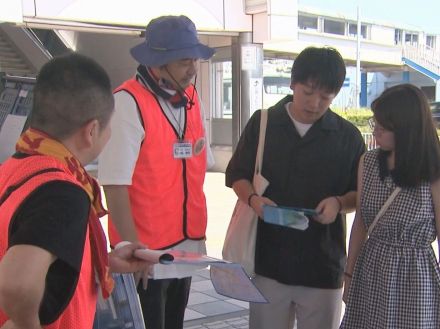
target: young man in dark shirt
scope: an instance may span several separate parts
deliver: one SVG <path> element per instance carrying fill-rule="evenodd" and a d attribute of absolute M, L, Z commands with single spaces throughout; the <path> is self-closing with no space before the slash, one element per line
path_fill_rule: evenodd
<path fill-rule="evenodd" d="M 335 49 L 310 47 L 302 51 L 295 60 L 292 68 L 291 87 L 295 96 L 288 96 L 269 109 L 262 174 L 270 183 L 262 197 L 255 194 L 252 183 L 259 131 L 260 111 L 256 112 L 249 121 L 241 137 L 236 150 L 226 170 L 226 185 L 233 188 L 238 197 L 255 210 L 262 219 L 264 204 L 316 209 L 319 215 L 310 219 L 308 228 L 304 231 L 266 223 L 261 219 L 258 223 L 255 260 L 255 282 L 269 300 L 270 304 L 250 304 L 250 329 L 278 328 L 284 329 L 292 328 L 296 316 L 299 328 L 318 329 L 325 328 L 334 329 L 339 327 L 342 298 L 342 279 L 345 262 L 345 228 L 341 214 L 355 208 L 357 164 L 365 148 L 361 134 L 354 126 L 330 110 L 329 106 L 341 88 L 346 73 L 344 61 Z"/>
<path fill-rule="evenodd" d="M 114 103 L 109 78 L 103 69 L 91 59 L 77 54 L 72 54 L 52 60 L 44 66 L 38 76 L 34 92 L 34 102 L 29 129 L 22 134 L 17 143 L 17 152 L 0 167 L 0 327 L 17 329 L 54 328 L 92 328 L 99 285 L 105 298 L 110 294 L 113 284 L 109 271 L 132 272 L 148 269 L 149 263 L 134 258 L 134 250 L 145 247 L 138 244 L 129 244 L 108 254 L 106 240 L 99 220 L 106 212 L 101 203 L 99 186 L 83 167 L 96 158 L 109 138 L 111 131 L 108 124 L 112 115 Z"/>

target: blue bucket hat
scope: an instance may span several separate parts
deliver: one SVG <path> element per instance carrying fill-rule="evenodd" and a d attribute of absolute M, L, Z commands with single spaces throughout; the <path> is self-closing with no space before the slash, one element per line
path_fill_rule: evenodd
<path fill-rule="evenodd" d="M 150 21 L 146 28 L 145 35 L 146 40 L 142 43 L 132 48 L 130 52 L 134 59 L 141 64 L 152 67 L 156 67 L 161 66 L 173 61 L 186 58 L 209 59 L 215 53 L 214 49 L 200 43 L 198 39 L 195 24 L 187 17 L 182 15 L 180 16 L 161 16 Z"/>

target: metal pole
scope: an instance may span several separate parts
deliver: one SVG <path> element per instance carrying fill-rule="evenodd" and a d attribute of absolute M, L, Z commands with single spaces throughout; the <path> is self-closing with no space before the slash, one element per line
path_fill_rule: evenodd
<path fill-rule="evenodd" d="M 231 48 L 232 52 L 232 110 L 232 144 L 234 151 L 238 143 L 241 132 L 241 100 L 241 86 L 242 82 L 241 69 L 241 64 L 240 66 L 241 58 L 240 43 L 238 37 L 232 37 L 232 44 Z"/>
<path fill-rule="evenodd" d="M 361 31 L 360 10 L 359 6 L 357 6 L 357 40 L 356 61 L 356 85 L 355 89 L 356 93 L 356 108 L 359 109 L 360 107 L 360 55 L 360 47 Z"/>
<path fill-rule="evenodd" d="M 239 37 L 233 40 L 232 49 L 232 95 L 233 101 L 232 114 L 233 150 L 236 147 L 241 133 L 244 129 L 250 117 L 255 110 L 261 109 L 262 105 L 263 60 L 264 56 L 262 45 L 252 43 L 252 32 L 240 32 Z"/>

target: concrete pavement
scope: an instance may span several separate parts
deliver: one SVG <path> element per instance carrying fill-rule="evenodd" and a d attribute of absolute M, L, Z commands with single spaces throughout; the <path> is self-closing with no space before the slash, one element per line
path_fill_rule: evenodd
<path fill-rule="evenodd" d="M 191 291 L 188 306 L 185 315 L 185 324 L 184 328 L 191 329 L 211 329 L 248 328 L 248 303 L 228 298 L 220 295 L 216 293 L 209 278 L 209 270 L 201 270 L 193 277 Z M 206 242 L 208 255 L 216 258 L 222 258 L 221 252 L 226 231 L 236 200 L 236 196 L 232 189 L 225 187 L 224 182 L 224 173 L 208 172 L 205 179 L 204 189 L 207 201 L 208 215 L 207 240 Z"/>
<path fill-rule="evenodd" d="M 184 329 L 231 329 L 236 328 L 243 329 L 248 328 L 248 303 L 231 299 L 217 294 L 212 285 L 209 276 L 208 269 L 199 271 L 193 277 L 193 281 L 188 306 L 185 315 Z M 209 256 L 218 258 L 222 258 L 221 252 L 226 231 L 236 200 L 235 193 L 224 185 L 224 174 L 216 172 L 209 172 L 206 176 L 204 188 L 207 200 L 208 214 L 207 241 L 207 251 Z M 354 214 L 347 215 L 347 246 L 353 220 Z M 438 256 L 437 243 L 432 244 L 436 253 Z M 106 220 L 102 222 L 106 227 Z"/>

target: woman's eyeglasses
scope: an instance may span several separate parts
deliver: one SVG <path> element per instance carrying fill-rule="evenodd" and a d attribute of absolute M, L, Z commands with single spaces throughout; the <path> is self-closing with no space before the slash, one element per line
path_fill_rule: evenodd
<path fill-rule="evenodd" d="M 374 130 L 376 126 L 376 123 L 373 117 L 372 117 L 368 119 L 368 123 L 371 130 L 371 131 L 375 131 Z"/>
<path fill-rule="evenodd" d="M 384 132 L 391 131 L 377 124 L 376 119 L 375 121 L 374 117 L 372 117 L 368 119 L 368 123 L 370 128 L 373 133 L 376 132 L 382 133 Z"/>

